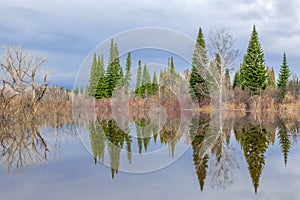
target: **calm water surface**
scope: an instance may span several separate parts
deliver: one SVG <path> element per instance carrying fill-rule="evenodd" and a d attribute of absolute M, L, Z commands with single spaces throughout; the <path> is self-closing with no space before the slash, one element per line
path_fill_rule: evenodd
<path fill-rule="evenodd" d="M 132 121 L 118 121 L 110 119 L 102 119 L 77 125 L 79 135 L 73 123 L 59 123 L 55 126 L 44 123 L 37 124 L 7 125 L 1 125 L 1 164 L 0 193 L 1 199 L 11 200 L 28 199 L 164 199 L 238 199 L 242 200 L 255 199 L 300 199 L 300 166 L 299 121 L 295 119 L 284 119 L 277 116 L 268 117 L 256 116 L 223 116 L 221 122 L 208 115 L 201 115 L 187 120 L 184 124 L 178 119 L 165 119 L 163 125 L 153 123 L 148 119 L 136 119 Z M 127 173 L 135 170 L 140 173 Z M 148 157 L 153 154 L 157 159 Z M 144 168 L 148 172 L 142 174 Z"/>

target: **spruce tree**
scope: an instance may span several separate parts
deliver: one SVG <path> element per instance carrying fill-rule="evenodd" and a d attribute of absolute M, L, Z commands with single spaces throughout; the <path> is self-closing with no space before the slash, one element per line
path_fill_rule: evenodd
<path fill-rule="evenodd" d="M 176 71 L 174 63 L 174 61 L 173 57 L 171 57 L 170 64 L 170 72 L 172 76 L 177 74 Z"/>
<path fill-rule="evenodd" d="M 260 94 L 261 90 L 266 88 L 266 76 L 267 70 L 265 65 L 264 54 L 260 44 L 257 32 L 255 26 L 253 26 L 253 29 L 249 43 L 246 56 L 246 63 L 244 71 L 243 69 L 242 77 L 243 81 L 242 82 L 244 87 L 249 89 L 252 95 L 253 94 Z"/>
<path fill-rule="evenodd" d="M 142 82 L 142 93 L 144 96 L 147 92 L 147 94 L 150 93 L 151 95 L 151 91 L 148 90 L 151 89 L 150 86 L 151 83 L 150 76 L 149 72 L 147 68 L 147 65 L 145 64 L 143 69 Z"/>
<path fill-rule="evenodd" d="M 98 67 L 99 65 L 98 71 L 99 73 L 97 85 L 95 96 L 98 99 L 104 98 L 108 97 L 107 92 L 108 85 L 107 84 L 105 75 L 104 62 L 104 57 L 102 53 L 101 57 L 98 58 Z"/>
<path fill-rule="evenodd" d="M 127 56 L 126 63 L 126 73 L 124 79 L 124 85 L 128 90 L 130 87 L 130 83 L 132 74 L 131 76 L 131 56 L 130 51 Z"/>
<path fill-rule="evenodd" d="M 277 84 L 278 87 L 281 88 L 286 88 L 286 86 L 287 86 L 290 75 L 290 73 L 289 66 L 288 66 L 285 52 L 284 51 L 283 58 L 283 62 L 280 69 L 279 78 Z"/>
<path fill-rule="evenodd" d="M 141 95 L 140 91 L 141 93 L 142 79 L 142 64 L 140 59 L 138 62 L 137 78 L 136 81 L 136 93 L 140 95 Z"/>
<path fill-rule="evenodd" d="M 157 77 L 155 70 L 154 73 L 152 83 L 152 94 L 154 94 L 154 96 L 157 92 L 159 87 Z"/>
<path fill-rule="evenodd" d="M 236 71 L 235 76 L 234 74 L 233 88 L 234 90 L 236 87 L 240 87 L 240 71 Z"/>
<path fill-rule="evenodd" d="M 111 97 L 116 86 L 119 86 L 116 84 L 118 84 L 122 83 L 122 79 L 123 75 L 122 68 L 120 64 L 119 55 L 117 44 L 114 43 L 112 38 L 111 42 L 111 46 L 109 58 L 109 62 L 106 73 L 106 81 L 108 86 L 106 94 L 107 92 L 108 97 Z"/>
<path fill-rule="evenodd" d="M 191 75 L 189 81 L 190 88 L 190 92 L 193 98 L 195 98 L 199 101 L 203 99 L 206 94 L 208 93 L 208 89 L 202 76 L 201 71 L 205 71 L 203 69 L 207 64 L 208 63 L 206 46 L 201 27 L 200 26 L 197 39 L 192 60 L 192 70 Z"/>
<path fill-rule="evenodd" d="M 90 74 L 90 78 L 88 88 L 88 95 L 93 96 L 95 96 L 97 84 L 98 82 L 98 75 L 99 77 L 98 69 L 98 65 L 96 53 L 94 53 L 94 55 L 91 69 Z"/>

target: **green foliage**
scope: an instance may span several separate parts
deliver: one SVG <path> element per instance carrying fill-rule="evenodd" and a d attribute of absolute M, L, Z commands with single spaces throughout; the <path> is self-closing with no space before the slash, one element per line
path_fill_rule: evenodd
<path fill-rule="evenodd" d="M 236 71 L 235 76 L 234 74 L 233 88 L 234 90 L 236 87 L 240 87 L 241 83 L 240 78 L 240 71 Z"/>
<path fill-rule="evenodd" d="M 199 118 L 195 117 L 191 120 L 191 124 L 189 126 L 189 134 L 192 139 L 192 143 L 191 143 L 193 151 L 193 158 L 194 164 L 198 179 L 200 187 L 200 190 L 203 191 L 206 177 L 207 175 L 209 157 L 208 154 L 202 155 L 202 144 L 209 129 L 208 123 L 206 123 L 210 120 L 203 117 L 201 117 L 198 119 Z"/>
<path fill-rule="evenodd" d="M 244 151 L 244 155 L 248 165 L 248 169 L 251 177 L 254 188 L 256 193 L 259 186 L 259 182 L 262 171 L 265 164 L 265 157 L 264 155 L 268 147 L 268 143 L 267 134 L 268 136 L 266 129 L 263 129 L 258 126 L 252 126 L 252 124 L 248 130 L 243 130 L 241 134 L 241 145 Z"/>
<path fill-rule="evenodd" d="M 258 35 L 254 25 L 250 41 L 248 46 L 247 53 L 245 57 L 245 62 L 242 66 L 241 74 L 242 82 L 242 88 L 249 88 L 251 94 L 259 94 L 261 90 L 266 88 L 266 82 L 267 70 L 265 66 L 264 55 L 264 54 L 259 41 Z"/>
<path fill-rule="evenodd" d="M 142 96 L 142 92 L 141 92 L 140 88 L 142 85 L 142 72 L 143 74 L 142 69 L 142 67 L 141 60 L 139 60 L 138 63 L 137 77 L 136 84 L 136 88 L 135 92 L 139 95 Z"/>
<path fill-rule="evenodd" d="M 282 121 L 280 125 L 280 127 L 279 125 L 277 136 L 279 140 L 279 142 L 281 149 L 282 152 L 283 154 L 285 167 L 287 164 L 288 158 L 288 154 L 292 145 L 291 139 L 289 135 L 288 131 L 284 123 Z"/>
<path fill-rule="evenodd" d="M 147 97 L 148 95 L 152 95 L 153 93 L 152 85 L 151 80 L 151 78 L 148 70 L 146 64 L 145 64 L 142 73 L 141 71 L 142 76 L 141 85 L 140 87 L 136 89 L 136 93 L 140 96 L 143 97 Z"/>
<path fill-rule="evenodd" d="M 126 61 L 126 73 L 124 79 L 124 84 L 125 88 L 129 89 L 130 87 L 130 82 L 132 77 L 131 70 L 131 55 L 129 51 Z"/>
<path fill-rule="evenodd" d="M 280 69 L 279 78 L 277 84 L 278 87 L 282 88 L 286 88 L 286 86 L 287 86 L 290 75 L 289 65 L 288 67 L 285 51 L 283 57 L 283 62 Z"/>
<path fill-rule="evenodd" d="M 97 59 L 96 53 L 94 53 L 94 55 L 91 69 L 90 74 L 90 78 L 88 88 L 88 95 L 93 96 L 95 96 L 96 93 L 97 83 L 98 85 L 99 70 L 98 68 L 100 67 L 99 65 L 99 61 Z"/>
<path fill-rule="evenodd" d="M 99 55 L 98 58 L 98 63 L 99 69 L 98 80 L 97 84 L 96 91 L 95 95 L 96 99 L 99 99 L 108 97 L 107 92 L 108 85 L 107 84 L 105 75 L 104 62 L 104 57 L 102 53 L 101 58 Z"/>
<path fill-rule="evenodd" d="M 155 70 L 154 73 L 152 83 L 151 89 L 152 91 L 153 96 L 154 95 L 158 92 L 159 88 L 158 82 Z"/>
<path fill-rule="evenodd" d="M 95 123 L 91 122 L 89 122 L 88 127 L 90 134 L 91 146 L 94 158 L 95 164 L 100 160 L 103 164 L 104 160 L 104 155 L 106 146 L 105 142 L 106 138 L 104 133 L 98 120 Z"/>
<path fill-rule="evenodd" d="M 207 63 L 208 63 L 206 46 L 205 43 L 201 27 L 200 26 L 194 52 L 192 60 L 192 70 L 191 75 L 189 81 L 190 88 L 189 90 L 192 97 L 195 98 L 199 101 L 203 100 L 204 98 L 208 93 L 208 89 L 204 79 L 201 74 L 201 68 L 206 67 Z"/>
<path fill-rule="evenodd" d="M 114 43 L 112 38 L 111 42 L 111 46 L 109 58 L 109 62 L 106 73 L 106 81 L 108 86 L 106 92 L 108 97 L 111 97 L 115 88 L 122 85 L 122 81 L 123 75 L 122 68 L 120 64 L 119 55 L 117 44 Z"/>

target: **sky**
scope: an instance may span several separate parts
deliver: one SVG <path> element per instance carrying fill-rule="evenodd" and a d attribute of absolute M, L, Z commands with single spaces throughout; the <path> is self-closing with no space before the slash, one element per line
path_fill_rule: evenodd
<path fill-rule="evenodd" d="M 0 46 L 22 45 L 23 48 L 33 51 L 47 59 L 46 66 L 52 68 L 53 72 L 49 79 L 52 84 L 72 88 L 78 70 L 84 60 L 98 44 L 121 32 L 133 29 L 147 27 L 159 27 L 174 30 L 182 33 L 195 40 L 200 25 L 206 38 L 209 31 L 215 29 L 224 28 L 233 35 L 236 40 L 236 47 L 240 52 L 239 62 L 245 53 L 254 23 L 257 29 L 262 47 L 264 51 L 267 66 L 273 67 L 277 73 L 282 62 L 282 54 L 286 50 L 289 67 L 300 76 L 298 65 L 300 58 L 298 51 L 300 44 L 300 1 L 294 0 L 255 0 L 251 1 L 241 0 L 226 1 L 222 0 L 189 0 L 183 1 L 177 0 L 169 1 L 165 0 L 155 1 L 145 0 L 141 1 L 135 0 L 128 0 L 94 1 L 90 0 L 80 1 L 54 0 L 50 1 L 26 0 L 12 0 L 8 1 L 0 0 Z"/>

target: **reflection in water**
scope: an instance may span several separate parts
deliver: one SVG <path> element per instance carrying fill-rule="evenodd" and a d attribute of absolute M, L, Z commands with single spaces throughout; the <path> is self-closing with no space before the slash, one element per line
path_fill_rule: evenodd
<path fill-rule="evenodd" d="M 256 193 L 258 189 L 260 180 L 265 163 L 265 154 L 269 146 L 274 144 L 276 133 L 283 155 L 285 164 L 287 164 L 288 154 L 292 145 L 299 134 L 298 121 L 288 121 L 290 128 L 287 128 L 285 121 L 277 117 L 267 119 L 249 115 L 240 117 L 234 116 L 222 116 L 220 121 L 211 123 L 212 115 L 205 114 L 201 114 L 200 117 L 195 117 L 190 120 L 188 134 L 186 135 L 182 134 L 180 130 L 180 119 L 176 118 L 171 119 L 167 118 L 164 124 L 161 128 L 156 123 L 152 123 L 148 118 L 135 119 L 136 140 L 139 154 L 141 155 L 149 149 L 151 138 L 155 144 L 159 137 L 161 144 L 170 146 L 171 156 L 174 156 L 175 146 L 185 136 L 184 141 L 191 141 L 193 161 L 201 192 L 203 190 L 207 178 L 210 174 L 211 187 L 218 189 L 227 189 L 234 181 L 234 170 L 239 169 L 239 164 L 234 155 L 235 149 L 232 145 L 231 135 L 233 135 L 236 142 L 240 145 L 244 155 L 255 192 Z M 131 163 L 132 149 L 133 141 L 130 128 L 128 121 L 121 125 L 122 129 L 128 131 L 122 131 L 113 119 L 108 120 L 97 120 L 95 123 L 91 122 L 89 126 L 92 149 L 94 156 L 95 162 L 99 161 L 103 163 L 106 150 L 110 161 L 111 172 L 113 178 L 118 171 L 120 163 L 120 153 L 122 149 L 126 150 L 128 162 Z M 213 142 L 211 146 L 210 151 L 206 151 L 207 143 L 213 137 Z M 221 127 L 217 124 L 222 122 Z"/>
<path fill-rule="evenodd" d="M 248 165 L 248 169 L 251 177 L 254 188 L 256 194 L 259 184 L 260 176 L 261 176 L 263 168 L 265 164 L 265 155 L 264 155 L 268 147 L 267 132 L 267 130 L 258 126 L 250 125 L 250 128 L 246 129 L 243 129 L 241 133 L 241 140 L 240 142 L 244 152 L 244 155 Z"/>
<path fill-rule="evenodd" d="M 127 158 L 127 163 L 132 164 L 132 154 L 137 153 L 143 156 L 146 152 L 151 152 L 157 143 L 170 148 L 170 158 L 174 157 L 177 143 L 190 142 L 192 149 L 192 154 L 196 177 L 198 178 L 200 190 L 204 190 L 207 181 L 211 187 L 217 189 L 226 189 L 235 181 L 234 171 L 238 169 L 241 160 L 237 160 L 235 146 L 240 145 L 245 160 L 255 193 L 258 191 L 261 175 L 266 164 L 265 156 L 269 147 L 278 143 L 282 152 L 283 164 L 288 165 L 289 154 L 299 135 L 299 120 L 295 119 L 280 118 L 279 116 L 261 116 L 251 115 L 241 116 L 226 113 L 221 115 L 202 114 L 185 121 L 190 124 L 186 130 L 182 130 L 180 117 L 167 118 L 163 120 L 156 121 L 146 115 L 141 118 L 136 117 L 133 121 L 126 119 L 116 121 L 112 119 L 102 119 L 92 120 L 86 125 L 89 131 L 90 140 L 95 163 L 99 162 L 104 163 L 104 159 L 108 157 L 111 170 L 111 176 L 114 178 L 123 162 L 121 156 L 125 155 L 120 152 L 126 150 Z M 1 162 L 7 173 L 18 172 L 24 167 L 46 162 L 50 152 L 60 152 L 61 141 L 64 137 L 68 140 L 76 137 L 72 118 L 57 114 L 46 121 L 33 123 L 5 124 L 0 125 Z M 209 150 L 207 144 L 212 141 Z"/>
<path fill-rule="evenodd" d="M 32 125 L 20 124 L 13 125 L 1 125 L 1 135 L 0 139 L 2 150 L 1 155 L 1 159 L 3 164 L 6 168 L 8 173 L 15 171 L 19 171 L 21 168 L 45 161 L 47 161 L 47 157 L 48 147 L 46 142 L 41 135 L 39 130 L 37 126 Z"/>
<path fill-rule="evenodd" d="M 114 120 L 98 120 L 94 123 L 90 122 L 88 127 L 89 127 L 91 143 L 95 164 L 98 161 L 104 162 L 105 150 L 107 148 L 110 160 L 112 179 L 118 173 L 120 158 L 121 150 L 126 142 L 127 158 L 130 164 L 131 162 L 131 145 L 132 141 L 131 136 L 123 131 L 119 128 Z"/>
<path fill-rule="evenodd" d="M 66 121 L 49 120 L 43 123 L 36 121 L 35 123 L 31 122 L 18 123 L 14 124 L 0 124 L 0 145 L 1 153 L 0 158 L 3 166 L 6 170 L 7 173 L 16 172 L 21 172 L 22 168 L 41 163 L 48 161 L 48 155 L 51 150 L 54 156 L 56 153 L 60 153 L 61 145 L 61 141 L 65 139 L 69 140 L 76 137 L 76 134 L 74 130 L 74 125 L 70 124 Z"/>
<path fill-rule="evenodd" d="M 191 145 L 192 145 L 193 153 L 193 159 L 195 168 L 198 178 L 201 191 L 203 190 L 208 168 L 208 162 L 209 158 L 208 154 L 201 154 L 202 143 L 208 130 L 209 126 L 209 118 L 202 117 L 198 118 L 194 118 L 191 120 L 189 133 L 190 135 L 193 139 Z"/>

